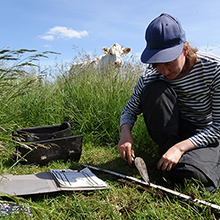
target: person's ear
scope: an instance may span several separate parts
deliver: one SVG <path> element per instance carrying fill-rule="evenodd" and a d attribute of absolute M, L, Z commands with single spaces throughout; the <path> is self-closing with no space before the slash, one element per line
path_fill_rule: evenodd
<path fill-rule="evenodd" d="M 183 50 L 184 56 L 188 56 L 187 55 L 189 51 L 189 45 L 185 45 L 187 46 L 184 46 Z"/>

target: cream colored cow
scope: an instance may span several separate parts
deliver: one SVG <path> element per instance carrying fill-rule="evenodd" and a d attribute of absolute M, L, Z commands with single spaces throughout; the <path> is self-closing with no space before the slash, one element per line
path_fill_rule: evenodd
<path fill-rule="evenodd" d="M 105 54 L 95 58 L 95 59 L 91 61 L 87 61 L 73 64 L 70 70 L 70 72 L 74 72 L 74 71 L 78 72 L 78 70 L 82 67 L 87 65 L 93 68 L 97 68 L 101 70 L 109 66 L 117 68 L 122 66 L 122 60 L 123 54 L 128 54 L 131 50 L 131 48 L 129 47 L 124 48 L 117 43 L 114 43 L 110 48 L 106 47 L 103 47 L 102 49 Z"/>

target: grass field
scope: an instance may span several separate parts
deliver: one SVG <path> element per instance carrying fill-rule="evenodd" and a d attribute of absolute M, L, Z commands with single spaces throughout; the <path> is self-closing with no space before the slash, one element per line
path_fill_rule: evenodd
<path fill-rule="evenodd" d="M 140 175 L 134 165 L 130 166 L 120 158 L 117 149 L 117 144 L 119 140 L 119 124 L 121 111 L 130 96 L 143 68 L 134 58 L 127 61 L 120 71 L 109 69 L 102 72 L 96 70 L 86 69 L 76 74 L 71 74 L 62 67 L 56 68 L 53 81 L 49 81 L 46 76 L 38 77 L 39 73 L 36 74 L 36 68 L 31 64 L 42 55 L 36 54 L 23 60 L 21 55 L 32 51 L 17 51 L 17 54 L 12 51 L 1 51 L 2 59 L 0 71 L 0 147 L 1 153 L 0 164 L 1 174 L 30 174 L 47 171 L 51 169 L 82 169 L 81 164 L 86 164 L 106 169 L 141 179 Z M 130 182 L 123 182 L 112 175 L 96 171 L 95 174 L 109 184 L 112 188 L 105 190 L 74 192 L 63 192 L 22 197 L 2 197 L 2 203 L 5 199 L 14 201 L 21 205 L 28 203 L 32 211 L 31 217 L 23 212 L 6 216 L 5 219 L 161 219 L 220 219 L 220 212 L 206 206 L 194 203 L 152 188 L 145 190 Z M 52 161 L 43 166 L 15 164 L 11 157 L 15 150 L 11 134 L 13 130 L 23 128 L 59 124 L 66 120 L 71 124 L 73 135 L 83 135 L 82 155 L 79 162 L 67 161 Z M 141 156 L 147 164 L 151 182 L 157 184 L 170 187 L 169 183 L 160 178 L 160 173 L 155 166 L 158 160 L 157 147 L 149 137 L 141 114 L 132 131 L 136 149 L 136 156 Z M 213 195 L 204 191 L 198 191 L 198 186 L 193 183 L 186 182 L 185 187 L 175 186 L 175 190 L 194 197 L 220 205 L 219 190 Z M 13 60 L 14 54 L 21 59 L 14 61 L 15 65 L 7 67 L 8 58 Z"/>

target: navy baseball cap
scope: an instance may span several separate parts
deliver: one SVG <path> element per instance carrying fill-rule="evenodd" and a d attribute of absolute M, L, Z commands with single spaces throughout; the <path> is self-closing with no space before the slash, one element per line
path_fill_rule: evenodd
<path fill-rule="evenodd" d="M 171 16 L 168 14 L 164 13 L 152 21 L 149 25 L 146 30 L 145 39 L 147 43 L 146 47 L 142 53 L 141 58 L 142 63 L 164 63 L 172 61 L 179 57 L 182 52 L 184 42 L 186 41 L 185 32 L 182 28 L 180 23 L 178 19 Z"/>

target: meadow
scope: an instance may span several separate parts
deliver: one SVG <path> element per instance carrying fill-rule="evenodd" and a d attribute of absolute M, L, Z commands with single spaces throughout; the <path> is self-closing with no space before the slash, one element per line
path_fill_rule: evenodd
<path fill-rule="evenodd" d="M 111 68 L 101 71 L 87 68 L 77 73 L 70 73 L 64 64 L 58 64 L 44 71 L 36 64 L 39 58 L 46 57 L 49 52 L 39 53 L 35 51 L 23 50 L 12 51 L 3 49 L 0 53 L 0 149 L 1 156 L 0 161 L 1 175 L 10 174 L 18 175 L 49 171 L 51 169 L 82 169 L 81 164 L 86 164 L 106 169 L 141 179 L 140 175 L 134 165 L 128 166 L 127 162 L 120 158 L 117 149 L 120 132 L 119 124 L 121 111 L 129 98 L 138 79 L 143 72 L 145 67 L 140 64 L 136 57 L 132 57 L 124 61 L 123 67 L 118 71 Z M 197 204 L 152 188 L 143 189 L 132 182 L 123 182 L 112 175 L 100 172 L 95 172 L 96 175 L 108 183 L 112 187 L 107 190 L 63 192 L 21 197 L 11 196 L 2 197 L 0 202 L 13 201 L 20 205 L 31 207 L 31 217 L 23 211 L 6 216 L 4 219 L 118 219 L 220 219 L 220 212 L 207 206 Z M 12 131 L 23 128 L 60 124 L 67 120 L 71 125 L 73 135 L 83 135 L 82 154 L 79 162 L 69 161 L 51 161 L 43 167 L 36 164 L 24 165 L 15 161 L 12 155 L 16 155 L 15 146 L 12 136 Z M 140 115 L 132 131 L 136 150 L 136 156 L 141 156 L 146 162 L 151 182 L 171 188 L 170 183 L 160 177 L 160 172 L 155 168 L 158 158 L 156 145 L 150 138 L 145 127 L 142 115 Z M 187 181 L 184 187 L 176 185 L 174 189 L 185 194 L 220 205 L 220 194 L 219 189 L 214 195 L 198 189 L 200 185 Z M 52 73 L 52 79 L 48 76 Z"/>

